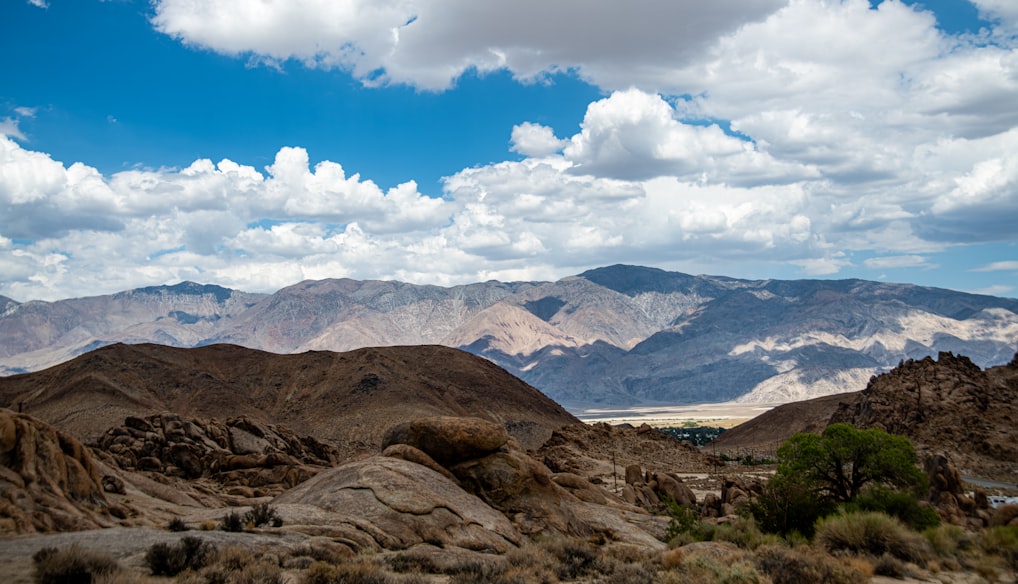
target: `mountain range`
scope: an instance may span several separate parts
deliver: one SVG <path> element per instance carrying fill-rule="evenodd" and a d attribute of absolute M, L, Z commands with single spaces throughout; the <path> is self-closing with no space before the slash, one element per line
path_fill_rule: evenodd
<path fill-rule="evenodd" d="M 0 372 L 7 375 L 43 369 L 106 345 L 152 343 L 184 348 L 226 343 L 277 353 L 295 353 L 315 350 L 346 351 L 362 347 L 433 344 L 457 347 L 489 359 L 574 411 L 592 407 L 676 404 L 727 401 L 780 403 L 863 389 L 870 378 L 908 359 L 917 359 L 947 351 L 964 354 L 983 367 L 1009 362 L 1018 344 L 1018 300 L 925 287 L 858 280 L 744 280 L 715 276 L 694 276 L 645 267 L 616 265 L 589 271 L 554 282 L 487 282 L 451 287 L 343 279 L 305 281 L 270 294 L 255 294 L 192 282 L 136 289 L 109 295 L 49 302 L 18 302 L 0 296 Z"/>

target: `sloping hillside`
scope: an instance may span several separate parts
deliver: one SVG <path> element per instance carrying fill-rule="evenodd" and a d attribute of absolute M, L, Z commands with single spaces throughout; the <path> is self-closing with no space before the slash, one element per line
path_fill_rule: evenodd
<path fill-rule="evenodd" d="M 231 345 L 218 345 L 189 349 L 144 344 L 108 346 L 40 372 L 0 378 L 0 405 L 32 414 L 82 439 L 91 440 L 128 417 L 172 411 L 183 416 L 220 419 L 243 416 L 266 423 L 283 424 L 297 432 L 336 442 L 351 453 L 361 448 L 376 451 L 386 429 L 408 419 L 434 415 L 474 416 L 514 427 L 518 436 L 536 448 L 556 428 L 578 421 L 546 396 L 488 361 L 458 350 L 440 346 L 369 348 L 345 353 L 319 352 L 278 355 Z"/>
<path fill-rule="evenodd" d="M 719 452 L 758 450 L 771 452 L 782 442 L 797 432 L 821 432 L 829 423 L 846 422 L 859 427 L 878 427 L 889 432 L 906 436 L 922 451 L 949 454 L 963 472 L 1018 484 L 1018 433 L 1015 422 L 1018 418 L 1018 355 L 1007 365 L 982 370 L 966 357 L 942 352 L 936 360 L 930 357 L 905 361 L 891 371 L 872 379 L 863 391 L 781 405 L 722 434 L 712 445 Z"/>

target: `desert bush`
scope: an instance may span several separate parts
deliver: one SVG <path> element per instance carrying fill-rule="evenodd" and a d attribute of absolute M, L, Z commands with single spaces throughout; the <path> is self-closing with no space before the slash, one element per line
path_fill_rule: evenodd
<path fill-rule="evenodd" d="M 697 554 L 682 562 L 678 570 L 683 576 L 685 582 L 693 583 L 714 584 L 760 584 L 770 581 L 759 573 L 755 566 L 744 560 L 731 561 L 709 556 L 704 554 Z"/>
<path fill-rule="evenodd" d="M 340 544 L 324 545 L 318 544 L 316 545 L 302 545 L 289 551 L 287 558 L 307 558 L 313 561 L 318 561 L 333 564 L 337 564 L 346 559 L 345 555 L 338 550 L 345 549 Z M 400 554 L 396 558 L 407 554 Z"/>
<path fill-rule="evenodd" d="M 881 487 L 875 487 L 866 491 L 853 502 L 843 506 L 844 511 L 869 511 L 880 512 L 899 519 L 910 528 L 920 532 L 926 529 L 934 527 L 940 524 L 940 518 L 935 509 L 930 505 L 921 503 L 913 494 L 902 491 L 897 491 Z"/>
<path fill-rule="evenodd" d="M 215 549 L 213 545 L 197 537 L 185 536 L 174 545 L 163 543 L 156 543 L 149 548 L 145 555 L 145 563 L 155 576 L 174 576 L 188 569 L 197 571 L 206 565 Z"/>
<path fill-rule="evenodd" d="M 906 566 L 901 560 L 886 552 L 877 560 L 874 566 L 874 574 L 884 576 L 900 579 L 904 579 L 907 574 Z"/>
<path fill-rule="evenodd" d="M 566 580 L 575 579 L 597 571 L 599 555 L 598 550 L 593 546 L 582 540 L 574 538 L 561 538 L 547 541 L 543 546 L 552 556 L 556 562 L 555 571 L 558 578 Z"/>
<path fill-rule="evenodd" d="M 425 580 L 419 574 L 409 574 L 401 575 L 388 572 L 382 564 L 359 559 L 335 565 L 324 562 L 316 562 L 307 569 L 303 576 L 302 584 L 424 584 Z"/>
<path fill-rule="evenodd" d="M 268 503 L 261 503 L 253 506 L 252 509 L 245 513 L 243 519 L 243 524 L 250 524 L 257 528 L 266 525 L 270 525 L 273 527 L 281 527 L 283 524 L 283 520 L 275 508 L 271 507 Z"/>
<path fill-rule="evenodd" d="M 794 549 L 785 546 L 765 545 L 756 551 L 756 568 L 771 578 L 774 584 L 864 584 L 870 579 L 856 568 L 841 563 L 825 553 L 803 546 Z"/>
<path fill-rule="evenodd" d="M 666 570 L 670 570 L 680 566 L 685 556 L 685 552 L 680 548 L 674 548 L 666 551 L 661 555 L 660 562 L 661 567 Z"/>
<path fill-rule="evenodd" d="M 449 581 L 450 584 L 494 584 L 503 582 L 507 569 L 505 564 L 500 561 L 488 561 L 481 559 L 476 560 L 472 560 L 456 565 L 453 570 L 450 570 L 452 576 Z"/>
<path fill-rule="evenodd" d="M 935 554 L 941 557 L 948 558 L 956 557 L 959 551 L 967 547 L 970 543 L 966 534 L 962 528 L 958 526 L 950 524 L 942 524 L 936 527 L 930 528 L 923 531 L 923 536 Z"/>
<path fill-rule="evenodd" d="M 978 535 L 978 547 L 987 554 L 1001 558 L 1014 571 L 1018 571 L 1018 526 L 1006 525 L 1004 526 L 996 526 L 985 529 Z"/>
<path fill-rule="evenodd" d="M 716 525 L 710 535 L 710 541 L 723 541 L 732 543 L 744 549 L 752 551 L 765 544 L 781 544 L 781 539 L 776 535 L 762 533 L 755 520 L 752 516 L 747 518 L 741 517 L 734 522 Z"/>
<path fill-rule="evenodd" d="M 321 561 L 317 561 L 310 566 L 303 574 L 302 584 L 333 584 L 336 580 L 338 572 L 336 565 Z"/>
<path fill-rule="evenodd" d="M 694 508 L 680 505 L 671 499 L 665 499 L 664 504 L 664 509 L 669 518 L 669 523 L 666 533 L 666 540 L 677 545 L 683 545 L 697 541 L 703 541 L 704 537 L 700 534 L 701 523 L 699 515 Z"/>
<path fill-rule="evenodd" d="M 185 522 L 179 517 L 175 517 L 169 521 L 167 525 L 167 529 L 172 532 L 181 532 L 188 531 L 189 529 Z"/>
<path fill-rule="evenodd" d="M 245 524 L 245 520 L 243 516 L 236 512 L 228 512 L 221 520 L 219 525 L 221 530 L 229 532 L 239 532 L 243 531 Z"/>
<path fill-rule="evenodd" d="M 602 573 L 596 578 L 592 580 L 592 584 L 609 584 L 626 583 L 655 582 L 657 578 L 656 570 L 651 566 L 640 563 L 617 563 L 610 573 Z M 533 582 L 551 582 L 554 580 L 527 580 L 524 584 L 530 584 Z"/>
<path fill-rule="evenodd" d="M 866 554 L 879 558 L 886 553 L 903 560 L 924 563 L 929 555 L 925 540 L 918 534 L 911 531 L 897 519 L 881 513 L 873 512 L 862 512 L 858 513 L 844 513 L 821 520 L 817 527 L 815 542 L 830 552 L 849 552 L 857 554 Z"/>
<path fill-rule="evenodd" d="M 89 584 L 101 577 L 112 575 L 120 570 L 118 563 L 109 554 L 88 550 L 74 544 L 66 549 L 46 548 L 41 549 L 32 556 L 34 571 L 34 583 L 39 584 Z"/>
<path fill-rule="evenodd" d="M 814 488 L 794 475 L 773 476 L 765 486 L 763 492 L 750 505 L 750 511 L 760 528 L 765 532 L 780 534 L 787 537 L 795 532 L 807 538 L 813 537 L 816 522 L 821 518 L 835 512 L 836 504 L 830 499 L 818 496 Z"/>

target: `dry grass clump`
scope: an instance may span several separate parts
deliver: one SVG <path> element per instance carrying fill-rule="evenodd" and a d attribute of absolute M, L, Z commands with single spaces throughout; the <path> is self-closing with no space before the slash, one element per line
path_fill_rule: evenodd
<path fill-rule="evenodd" d="M 177 576 L 177 584 L 282 584 L 284 580 L 278 558 L 272 554 L 256 555 L 251 551 L 239 546 L 231 546 L 213 551 L 205 566 L 199 569 L 186 570 Z"/>
<path fill-rule="evenodd" d="M 389 572 L 382 563 L 363 558 L 356 559 L 338 564 L 333 564 L 325 562 L 315 562 L 305 572 L 301 584 L 423 584 L 427 581 L 420 574 L 396 574 Z"/>
<path fill-rule="evenodd" d="M 763 533 L 759 528 L 754 518 L 750 517 L 740 517 L 733 522 L 714 525 L 704 523 L 699 529 L 704 541 L 722 541 L 732 543 L 743 549 L 752 551 L 763 545 L 774 545 L 782 543 L 781 537 L 775 534 Z"/>
<path fill-rule="evenodd" d="M 927 529 L 923 532 L 923 536 L 935 554 L 940 558 L 956 558 L 960 551 L 971 546 L 971 542 L 969 538 L 961 527 L 955 525 L 944 523 L 937 527 Z"/>
<path fill-rule="evenodd" d="M 109 554 L 89 550 L 75 544 L 66 549 L 44 548 L 35 553 L 32 558 L 34 566 L 34 583 L 39 584 L 88 584 L 114 576 L 120 572 L 120 566 Z"/>
<path fill-rule="evenodd" d="M 760 574 L 754 565 L 747 561 L 741 560 L 727 562 L 704 555 L 697 555 L 682 564 L 681 568 L 688 582 L 694 583 L 745 584 L 769 584 L 773 581 L 766 576 Z"/>
<path fill-rule="evenodd" d="M 774 584 L 864 584 L 869 578 L 864 572 L 853 566 L 840 562 L 822 551 L 803 546 L 794 549 L 782 546 L 766 545 L 756 550 L 756 568 L 771 578 Z"/>
<path fill-rule="evenodd" d="M 984 529 L 979 535 L 977 540 L 979 548 L 986 554 L 997 557 L 1013 571 L 1018 572 L 1018 526 L 1010 525 L 1003 525 Z"/>
<path fill-rule="evenodd" d="M 846 552 L 854 554 L 868 555 L 879 558 L 887 554 L 902 560 L 924 564 L 930 555 L 928 546 L 923 538 L 904 525 L 901 521 L 879 512 L 861 512 L 857 513 L 845 513 L 825 518 L 818 523 L 815 539 L 816 544 L 833 553 Z"/>

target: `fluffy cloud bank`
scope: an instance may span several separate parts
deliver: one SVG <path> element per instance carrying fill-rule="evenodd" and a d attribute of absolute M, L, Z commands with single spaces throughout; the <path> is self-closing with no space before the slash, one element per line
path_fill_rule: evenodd
<path fill-rule="evenodd" d="M 342 68 L 368 83 L 403 83 L 426 89 L 446 89 L 468 69 L 483 73 L 506 68 L 520 79 L 532 79 L 548 73 L 573 70 L 604 87 L 623 87 L 634 77 L 653 79 L 680 63 L 689 62 L 718 37 L 768 15 L 784 4 L 784 0 L 713 0 L 707 3 L 660 0 L 634 0 L 624 3 L 592 3 L 582 0 L 497 0 L 479 3 L 468 0 L 272 0 L 252 3 L 242 0 L 155 0 L 153 23 L 157 29 L 190 45 L 271 62 L 295 59 L 311 66 Z"/>
<path fill-rule="evenodd" d="M 229 161 L 198 160 L 185 169 L 135 170 L 105 176 L 83 163 L 64 164 L 21 145 L 9 126 L 0 144 L 0 293 L 17 298 L 57 298 L 194 278 L 254 291 L 272 290 L 305 278 L 348 276 L 448 284 L 489 279 L 551 279 L 596 265 L 629 262 L 718 273 L 744 262 L 798 265 L 804 273 L 833 274 L 852 264 L 876 270 L 935 266 L 935 254 L 954 245 L 1018 240 L 1018 49 L 1013 34 L 1018 18 L 1010 2 L 979 0 L 976 6 L 996 24 L 981 36 L 946 36 L 929 13 L 889 0 L 872 9 L 866 0 L 765 2 L 627 3 L 625 15 L 585 10 L 580 2 L 462 3 L 455 1 L 324 2 L 312 0 L 251 3 L 223 0 L 156 2 L 153 22 L 160 30 L 193 45 L 261 60 L 297 59 L 315 67 L 342 67 L 368 83 L 406 83 L 429 89 L 446 89 L 465 69 L 508 69 L 522 79 L 570 68 L 612 92 L 588 107 L 579 131 L 571 135 L 527 120 L 505 130 L 519 158 L 462 170 L 445 180 L 443 193 L 422 194 L 412 181 L 387 190 L 329 160 L 313 164 L 303 148 L 281 148 L 272 164 L 260 169 Z M 984 271 L 1013 269 L 1013 262 L 998 262 Z"/>

